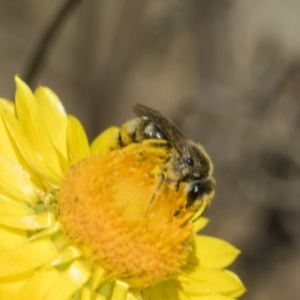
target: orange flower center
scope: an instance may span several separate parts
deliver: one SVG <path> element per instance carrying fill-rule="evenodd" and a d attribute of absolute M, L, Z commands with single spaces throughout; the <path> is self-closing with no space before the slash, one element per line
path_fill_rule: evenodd
<path fill-rule="evenodd" d="M 176 192 L 173 187 L 162 179 L 162 172 L 165 160 L 165 150 L 156 150 L 162 155 L 153 155 L 152 150 L 139 144 L 134 144 L 120 150 L 111 151 L 107 156 L 96 154 L 81 161 L 69 169 L 65 177 L 58 195 L 59 218 L 62 224 L 67 237 L 81 249 L 84 257 L 93 266 L 101 266 L 111 273 L 128 282 L 132 287 L 141 288 L 154 284 L 177 274 L 185 263 L 190 247 L 188 242 L 191 236 L 192 226 L 187 220 L 191 217 L 191 213 L 186 211 L 176 214 L 179 207 L 183 207 L 187 197 L 183 187 Z"/>

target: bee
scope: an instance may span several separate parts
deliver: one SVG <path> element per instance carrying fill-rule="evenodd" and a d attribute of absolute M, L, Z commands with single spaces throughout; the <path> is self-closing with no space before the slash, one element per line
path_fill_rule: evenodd
<path fill-rule="evenodd" d="M 133 112 L 139 117 L 129 121 L 121 126 L 114 148 L 124 148 L 132 144 L 143 143 L 148 147 L 159 148 L 164 148 L 164 166 L 161 175 L 161 183 L 157 188 L 157 194 L 163 182 L 173 186 L 174 190 L 179 190 L 184 184 L 186 193 L 186 198 L 185 207 L 181 207 L 174 213 L 175 217 L 183 209 L 188 209 L 197 214 L 197 218 L 201 215 L 206 208 L 214 194 L 215 186 L 215 181 L 212 176 L 213 166 L 209 156 L 201 145 L 196 143 L 184 135 L 176 125 L 170 120 L 162 115 L 160 112 L 140 104 L 136 104 L 133 108 Z M 155 194 L 149 204 L 150 207 L 155 198 Z"/>

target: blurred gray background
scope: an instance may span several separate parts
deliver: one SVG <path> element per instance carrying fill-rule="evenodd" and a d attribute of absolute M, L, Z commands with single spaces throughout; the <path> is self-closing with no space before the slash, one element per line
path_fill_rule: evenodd
<path fill-rule="evenodd" d="M 248 290 L 244 300 L 298 299 L 300 294 L 299 276 L 300 272 L 300 156 L 300 0 L 259 0 L 245 1 L 213 0 L 209 1 L 193 0 L 151 0 L 147 1 L 97 0 L 82 1 L 42 0 L 0 0 L 0 96 L 12 99 L 14 92 L 13 75 L 18 74 L 34 88 L 41 84 L 51 87 L 60 97 L 69 113 L 76 115 L 83 123 L 91 140 L 102 130 L 110 125 L 121 125 L 124 121 L 133 117 L 131 107 L 137 102 L 153 107 L 174 120 L 186 134 L 204 145 L 214 161 L 217 184 L 217 194 L 207 214 L 211 221 L 205 233 L 226 239 L 242 250 L 242 254 L 232 268 L 240 275 Z M 37 52 L 42 54 L 39 62 Z"/>

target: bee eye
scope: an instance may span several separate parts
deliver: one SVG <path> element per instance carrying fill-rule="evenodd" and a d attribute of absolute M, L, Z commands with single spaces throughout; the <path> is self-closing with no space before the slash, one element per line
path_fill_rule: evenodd
<path fill-rule="evenodd" d="M 194 202 L 206 192 L 207 192 L 207 187 L 205 183 L 206 182 L 198 182 L 194 184 L 193 184 L 189 192 L 188 191 L 187 202 L 187 207 L 191 206 Z"/>
<path fill-rule="evenodd" d="M 190 165 L 188 166 L 193 166 L 194 165 L 194 161 L 192 157 L 186 157 L 185 160 L 186 164 Z"/>

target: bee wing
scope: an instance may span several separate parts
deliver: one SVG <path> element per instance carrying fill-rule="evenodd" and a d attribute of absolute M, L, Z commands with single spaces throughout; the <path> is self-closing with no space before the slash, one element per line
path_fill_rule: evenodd
<path fill-rule="evenodd" d="M 187 144 L 187 138 L 172 121 L 162 115 L 160 112 L 140 104 L 136 104 L 132 109 L 135 114 L 139 117 L 145 118 L 152 122 L 166 137 L 167 140 L 172 143 L 181 155 L 188 153 Z"/>

